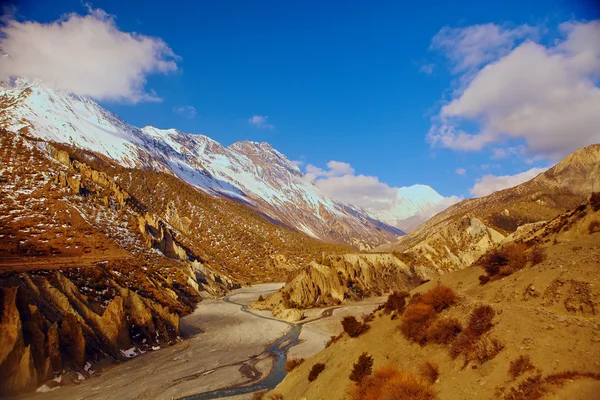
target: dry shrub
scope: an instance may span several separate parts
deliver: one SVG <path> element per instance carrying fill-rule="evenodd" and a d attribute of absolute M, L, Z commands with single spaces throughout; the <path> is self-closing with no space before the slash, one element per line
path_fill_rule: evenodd
<path fill-rule="evenodd" d="M 448 317 L 446 318 L 441 318 L 434 321 L 428 328 L 426 333 L 427 341 L 432 343 L 441 344 L 448 344 L 452 342 L 459 333 L 463 330 L 462 325 L 458 319 L 453 317 Z"/>
<path fill-rule="evenodd" d="M 308 376 L 308 381 L 311 382 L 315 380 L 325 368 L 325 364 L 321 363 L 317 363 L 315 364 L 314 364 Z"/>
<path fill-rule="evenodd" d="M 500 277 L 507 276 L 526 266 L 528 259 L 526 252 L 528 246 L 523 243 L 511 243 L 500 249 L 493 249 L 482 256 L 478 262 L 484 269 L 489 279 L 485 279 L 479 278 L 481 284 L 484 284 L 491 280 L 495 280 Z"/>
<path fill-rule="evenodd" d="M 546 255 L 544 249 L 540 246 L 534 246 L 531 250 L 530 255 L 530 259 L 532 266 L 539 264 L 545 260 L 546 259 Z"/>
<path fill-rule="evenodd" d="M 351 400 L 380 400 L 384 399 L 388 400 L 427 400 L 434 399 L 436 394 L 432 386 L 424 379 L 404 371 L 399 370 L 392 367 L 386 367 L 377 370 L 373 376 L 368 376 L 358 383 L 351 386 L 348 392 L 348 398 Z"/>
<path fill-rule="evenodd" d="M 410 296 L 409 292 L 404 291 L 400 292 L 395 291 L 388 296 L 386 303 L 384 303 L 383 308 L 386 314 L 391 313 L 393 310 L 401 314 L 403 313 L 406 305 L 406 298 Z"/>
<path fill-rule="evenodd" d="M 436 314 L 435 311 L 431 305 L 422 303 L 418 303 L 407 306 L 402 318 L 402 322 L 400 329 L 404 336 L 409 340 L 423 345 L 426 343 L 427 335 L 427 329 L 431 321 L 435 318 Z"/>
<path fill-rule="evenodd" d="M 332 335 L 326 344 L 325 348 L 326 347 L 327 348 L 340 339 L 342 339 L 341 338 L 343 334 L 341 333 L 337 335 Z"/>
<path fill-rule="evenodd" d="M 491 306 L 487 305 L 482 305 L 474 309 L 470 316 L 469 321 L 467 328 L 467 334 L 476 337 L 480 336 L 489 330 L 493 326 L 492 322 L 495 312 Z"/>
<path fill-rule="evenodd" d="M 600 232 L 600 221 L 598 220 L 594 220 L 593 222 L 592 220 L 588 226 L 588 232 L 589 234 L 593 234 L 597 232 Z"/>
<path fill-rule="evenodd" d="M 304 358 L 294 358 L 296 359 L 291 359 L 287 360 L 285 367 L 286 372 L 290 372 L 294 369 L 300 365 L 305 361 Z"/>
<path fill-rule="evenodd" d="M 420 365 L 419 370 L 420 375 L 427 380 L 432 384 L 436 382 L 439 376 L 439 365 L 434 362 L 426 361 Z"/>
<path fill-rule="evenodd" d="M 490 277 L 487 275 L 483 275 L 479 276 L 480 285 L 483 285 L 489 282 L 490 281 Z"/>
<path fill-rule="evenodd" d="M 504 347 L 504 346 L 499 340 L 495 338 L 484 337 L 477 341 L 473 347 L 473 351 L 466 356 L 468 360 L 477 362 L 479 364 L 483 364 L 488 361 L 494 358 Z"/>
<path fill-rule="evenodd" d="M 372 371 L 373 362 L 373 358 L 366 353 L 362 353 L 359 357 L 357 361 L 354 365 L 351 373 L 349 379 L 354 382 L 360 382 L 365 377 L 371 375 Z"/>
<path fill-rule="evenodd" d="M 527 371 L 535 370 L 535 368 L 531 361 L 530 355 L 522 355 L 510 362 L 509 371 L 508 371 L 510 376 L 513 380 L 515 379 Z"/>
<path fill-rule="evenodd" d="M 457 298 L 456 294 L 452 288 L 448 286 L 443 285 L 439 285 L 420 296 L 423 303 L 431 305 L 436 312 L 438 313 L 454 304 L 455 304 Z"/>
<path fill-rule="evenodd" d="M 591 195 L 590 200 L 590 204 L 594 212 L 595 211 L 599 211 L 600 209 L 600 192 L 593 192 Z"/>
<path fill-rule="evenodd" d="M 449 353 L 452 359 L 456 359 L 458 357 L 463 354 L 469 354 L 477 341 L 477 338 L 471 336 L 465 332 L 461 332 L 455 339 L 451 344 L 449 349 Z"/>
<path fill-rule="evenodd" d="M 557 386 L 561 386 L 568 381 L 579 379 L 587 378 L 596 380 L 600 380 L 600 373 L 568 371 L 554 374 L 543 377 L 539 374 L 528 378 L 514 387 L 504 394 L 504 399 L 509 400 L 539 400 L 547 393 L 552 385 Z"/>
<path fill-rule="evenodd" d="M 355 338 L 359 336 L 363 333 L 368 329 L 368 325 L 362 322 L 360 322 L 353 316 L 345 316 L 342 321 L 342 325 L 344 330 L 351 338 Z"/>

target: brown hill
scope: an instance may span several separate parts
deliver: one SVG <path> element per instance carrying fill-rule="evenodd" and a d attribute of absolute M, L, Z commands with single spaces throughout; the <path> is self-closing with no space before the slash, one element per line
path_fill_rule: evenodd
<path fill-rule="evenodd" d="M 7 395 L 33 389 L 65 370 L 73 372 L 63 382 L 89 375 L 103 366 L 179 340 L 179 317 L 192 311 L 201 297 L 221 295 L 241 283 L 278 280 L 323 253 L 348 252 L 348 247 L 323 243 L 273 222 L 258 212 L 236 202 L 207 195 L 171 175 L 120 167 L 96 154 L 3 131 L 0 136 L 0 329 L 5 333 L 0 340 L 0 392 Z"/>
<path fill-rule="evenodd" d="M 383 395 L 393 393 L 400 398 L 441 399 L 485 398 L 510 399 L 595 399 L 600 390 L 600 319 L 598 315 L 600 307 L 600 193 L 592 202 L 578 207 L 549 221 L 519 232 L 480 259 L 475 266 L 442 275 L 439 280 L 427 283 L 413 290 L 407 305 L 376 311 L 365 332 L 353 338 L 346 333 L 327 348 L 296 367 L 266 398 L 301 399 L 315 400 L 396 398 Z M 486 282 L 480 280 L 480 276 L 493 269 L 500 264 L 499 273 Z M 364 352 L 373 359 L 372 371 L 367 363 L 359 364 L 359 358 Z M 456 300 L 440 289 L 439 284 L 449 287 L 457 294 Z M 313 366 L 321 365 L 322 372 L 309 378 Z M 357 379 L 357 371 L 367 377 Z M 515 247 L 525 252 L 514 252 Z"/>
<path fill-rule="evenodd" d="M 522 226 L 531 223 L 549 220 L 566 211 L 575 207 L 587 199 L 595 186 L 600 184 L 600 145 L 592 145 L 575 152 L 553 167 L 529 181 L 515 187 L 496 192 L 486 197 L 465 200 L 450 207 L 432 218 L 408 235 L 401 238 L 396 244 L 380 246 L 375 251 L 402 253 L 411 264 L 429 267 L 438 273 L 456 270 L 469 265 L 486 251 Z"/>

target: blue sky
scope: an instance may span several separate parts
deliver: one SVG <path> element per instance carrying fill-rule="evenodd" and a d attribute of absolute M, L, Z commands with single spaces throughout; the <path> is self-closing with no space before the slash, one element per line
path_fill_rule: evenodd
<path fill-rule="evenodd" d="M 134 104 L 98 99 L 101 104 L 136 126 L 150 125 L 204 134 L 226 145 L 241 140 L 267 141 L 290 158 L 325 169 L 330 159 L 349 163 L 357 174 L 378 177 L 379 181 L 393 187 L 424 183 L 446 196 L 472 197 L 475 182 L 485 176 L 513 175 L 553 163 L 568 149 L 559 142 L 542 140 L 537 127 L 528 125 L 498 128 L 500 117 L 488 98 L 480 101 L 490 107 L 473 111 L 478 98 L 474 80 L 486 64 L 496 62 L 528 39 L 548 48 L 568 34 L 558 26 L 569 21 L 581 23 L 600 18 L 591 1 L 512 1 L 497 2 L 461 1 L 406 2 L 390 1 L 362 2 L 319 1 L 202 1 L 181 3 L 149 1 L 143 3 L 122 1 L 93 1 L 91 6 L 112 15 L 119 30 L 161 39 L 176 55 L 176 70 L 146 75 L 145 91 L 159 97 L 162 101 L 142 101 Z M 20 1 L 15 14 L 16 20 L 51 23 L 72 11 L 84 15 L 89 11 L 80 1 Z M 507 43 L 491 43 L 491 57 L 484 48 L 483 59 L 468 67 L 465 62 L 477 49 L 456 46 L 468 27 L 496 24 Z M 442 107 L 472 88 L 473 95 L 442 113 Z M 597 140 L 593 130 L 576 143 L 584 145 Z M 482 135 L 459 143 L 460 132 Z M 507 139 L 490 130 L 513 129 Z M 253 116 L 269 117 L 261 124 L 248 123 Z M 587 80 L 599 71 L 595 69 L 578 77 Z M 485 126 L 471 115 L 476 112 L 487 121 Z M 439 34 L 444 27 L 455 30 Z M 442 114 L 453 121 L 440 121 Z M 437 34 L 437 45 L 431 46 Z"/>

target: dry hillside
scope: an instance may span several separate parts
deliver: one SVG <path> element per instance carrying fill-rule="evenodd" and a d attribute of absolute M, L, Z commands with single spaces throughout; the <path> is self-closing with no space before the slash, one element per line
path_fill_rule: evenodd
<path fill-rule="evenodd" d="M 600 193 L 591 202 L 575 208 L 549 221 L 521 230 L 487 253 L 471 267 L 446 274 L 411 291 L 410 298 L 399 292 L 386 306 L 375 312 L 367 328 L 354 328 L 343 335 L 327 348 L 296 367 L 277 388 L 264 397 L 293 400 L 378 399 L 386 398 L 453 399 L 477 398 L 520 399 L 594 399 L 600 390 Z"/>
<path fill-rule="evenodd" d="M 253 209 L 230 200 L 214 198 L 165 173 L 122 168 L 93 153 L 29 138 L 25 135 L 1 131 L 0 137 L 0 330 L 4 333 L 0 338 L 0 392 L 7 395 L 33 389 L 67 371 L 60 384 L 87 377 L 104 366 L 179 340 L 179 317 L 192 311 L 202 297 L 221 295 L 242 283 L 283 279 L 288 273 L 324 253 L 348 252 L 348 247 L 319 242 L 287 227 L 276 224 Z"/>

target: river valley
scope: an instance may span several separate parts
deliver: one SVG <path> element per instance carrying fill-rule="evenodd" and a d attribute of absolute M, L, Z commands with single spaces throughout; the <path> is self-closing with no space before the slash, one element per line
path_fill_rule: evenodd
<path fill-rule="evenodd" d="M 282 283 L 256 285 L 240 289 L 223 299 L 210 299 L 202 301 L 194 313 L 181 319 L 181 332 L 188 338 L 173 346 L 140 355 L 126 362 L 107 369 L 77 385 L 66 386 L 44 393 L 37 393 L 31 397 L 37 399 L 141 399 L 212 399 L 216 398 L 249 399 L 254 391 L 274 387 L 285 375 L 284 366 L 287 357 L 309 357 L 322 349 L 329 337 L 341 331 L 340 318 L 350 314 L 358 316 L 369 312 L 384 299 L 374 298 L 360 303 L 325 309 L 306 310 L 306 320 L 299 324 L 292 324 L 272 318 L 269 311 L 247 311 L 247 305 L 261 295 L 266 296 L 280 288 Z"/>

